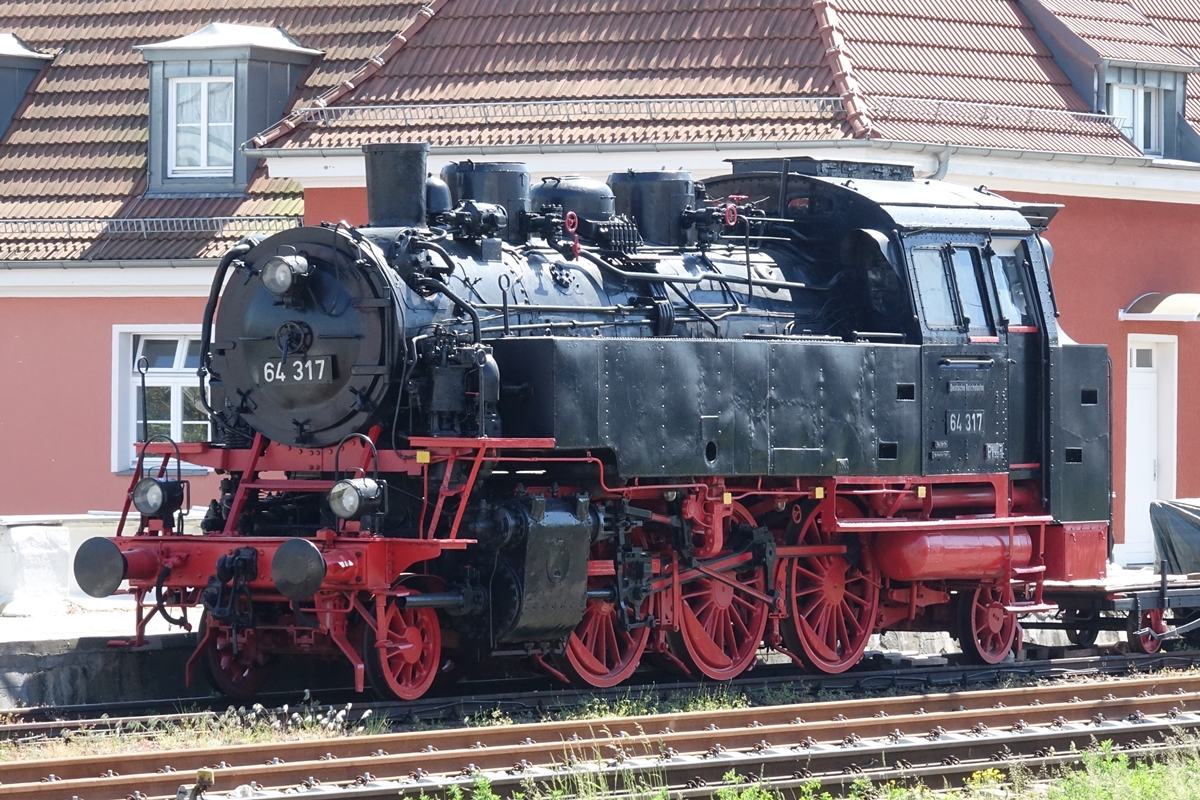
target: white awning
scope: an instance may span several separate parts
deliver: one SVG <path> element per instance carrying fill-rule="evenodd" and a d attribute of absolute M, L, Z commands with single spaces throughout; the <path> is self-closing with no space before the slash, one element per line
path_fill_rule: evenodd
<path fill-rule="evenodd" d="M 1137 298 L 1126 308 L 1118 312 L 1119 320 L 1126 321 L 1177 322 L 1189 322 L 1200 321 L 1200 294 L 1188 293 L 1165 294 L 1161 293 L 1147 293 Z"/>

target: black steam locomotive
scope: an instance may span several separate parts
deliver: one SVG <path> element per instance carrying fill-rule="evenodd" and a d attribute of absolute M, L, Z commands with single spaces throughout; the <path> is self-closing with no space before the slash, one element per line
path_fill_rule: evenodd
<path fill-rule="evenodd" d="M 735 161 L 731 174 L 698 183 L 686 172 L 614 172 L 606 184 L 578 177 L 547 178 L 533 186 L 524 164 L 458 162 L 427 180 L 425 144 L 366 147 L 370 225 L 305 227 L 238 244 L 221 262 L 204 318 L 202 350 L 212 425 L 211 443 L 147 442 L 144 451 L 165 457 L 130 485 L 137 531 L 89 543 L 75 564 L 80 584 L 94 595 L 112 593 L 126 580 L 139 599 L 139 638 L 153 613 L 186 623 L 188 608 L 202 607 L 201 638 L 194 658 L 228 694 L 252 695 L 279 654 L 342 654 L 382 694 L 415 699 L 452 666 L 517 655 L 564 679 L 608 687 L 631 676 L 646 652 L 685 672 L 725 680 L 748 668 L 766 645 L 811 670 L 839 673 L 858 662 L 872 633 L 890 629 L 950 630 L 970 656 L 992 664 L 1006 657 L 1016 641 L 1018 615 L 1053 608 L 1041 598 L 1045 580 L 1102 577 L 1109 537 L 1109 381 L 1106 349 L 1069 343 L 1058 331 L 1043 231 L 1054 209 L 1019 205 L 991 193 L 914 177 L 909 167 L 802 159 Z M 171 459 L 212 466 L 226 475 L 195 535 L 183 535 L 185 491 Z"/>

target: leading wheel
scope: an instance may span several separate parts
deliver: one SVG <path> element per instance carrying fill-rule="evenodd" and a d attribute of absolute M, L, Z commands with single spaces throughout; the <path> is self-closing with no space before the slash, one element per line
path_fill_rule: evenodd
<path fill-rule="evenodd" d="M 863 547 L 854 559 L 846 555 L 800 557 L 783 561 L 780 566 L 785 578 L 783 583 L 789 603 L 789 618 L 781 627 L 786 646 L 799 656 L 810 671 L 839 674 L 859 662 L 866 648 L 874 628 L 878 605 L 880 579 L 870 547 Z M 797 534 L 788 537 L 790 542 L 799 545 L 837 545 L 850 539 L 821 531 L 824 504 L 802 518 Z M 836 509 L 838 518 L 854 518 L 862 515 L 849 499 L 838 498 Z"/>
<path fill-rule="evenodd" d="M 1149 629 L 1159 633 L 1165 632 L 1167 628 L 1163 616 L 1162 608 L 1143 611 L 1139 616 L 1129 615 L 1127 624 L 1128 638 L 1131 650 L 1138 653 L 1151 654 L 1158 652 L 1162 646 L 1162 640 L 1147 634 L 1139 636 L 1136 632 L 1145 629 Z"/>
<path fill-rule="evenodd" d="M 270 660 L 259 649 L 257 632 L 252 629 L 245 632 L 235 651 L 233 631 L 227 626 L 214 626 L 213 634 L 201 658 L 201 663 L 211 686 L 230 698 L 241 700 L 248 699 L 256 695 L 268 678 L 271 671 Z M 212 625 L 207 610 L 201 620 L 198 632 L 200 641 L 206 639 L 208 628 Z"/>
<path fill-rule="evenodd" d="M 1016 616 L 1005 609 L 1003 593 L 1001 587 L 994 584 L 982 584 L 973 592 L 964 592 L 959 594 L 959 641 L 964 654 L 977 663 L 996 664 L 1004 660 L 1012 650 L 1017 630 Z"/>
<path fill-rule="evenodd" d="M 428 608 L 403 609 L 393 600 L 388 602 L 383 619 L 379 621 L 379 634 L 368 624 L 364 626 L 363 655 L 367 675 L 376 693 L 388 699 L 413 700 L 423 695 L 437 677 L 441 656 L 441 630 L 436 610 Z"/>
<path fill-rule="evenodd" d="M 748 590 L 763 594 L 768 584 L 763 567 L 749 567 L 740 571 L 732 570 L 721 573 L 724 580 L 708 576 L 698 577 L 680 586 L 680 631 L 670 637 L 672 652 L 690 667 L 704 676 L 717 680 L 729 680 L 740 674 L 753 664 L 767 624 L 768 606 Z M 734 503 L 730 523 L 754 526 L 754 519 L 744 507 Z"/>

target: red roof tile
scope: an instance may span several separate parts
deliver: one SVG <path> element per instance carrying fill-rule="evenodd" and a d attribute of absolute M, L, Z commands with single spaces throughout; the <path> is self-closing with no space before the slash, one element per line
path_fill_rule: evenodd
<path fill-rule="evenodd" d="M 1070 30 L 1092 47 L 1101 58 L 1150 64 L 1195 66 L 1195 61 L 1179 48 L 1132 4 L 1123 0 L 1035 0 L 1052 13 Z"/>

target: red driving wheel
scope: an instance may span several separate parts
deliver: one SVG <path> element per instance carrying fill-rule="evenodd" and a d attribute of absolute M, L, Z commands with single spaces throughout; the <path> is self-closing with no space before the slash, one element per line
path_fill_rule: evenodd
<path fill-rule="evenodd" d="M 703 575 L 680 586 L 680 631 L 670 636 L 672 652 L 692 669 L 707 677 L 717 680 L 729 680 L 742 673 L 754 663 L 766 627 L 769 609 L 764 602 L 745 589 L 764 594 L 767 584 L 763 567 L 752 567 L 743 571 L 731 570 L 722 574 L 726 580 Z M 740 504 L 734 503 L 730 520 L 732 524 L 756 525 L 753 516 Z"/>
<path fill-rule="evenodd" d="M 567 639 L 564 655 L 566 671 L 579 683 L 600 688 L 615 686 L 626 679 L 637 669 L 651 633 L 649 626 L 625 630 L 621 623 L 621 611 L 613 597 L 606 599 L 589 598 L 581 621 Z M 588 590 L 612 589 L 615 577 L 593 576 L 588 579 Z M 609 541 L 597 545 L 592 557 L 596 559 L 612 559 L 612 550 Z M 634 530 L 634 545 L 644 546 L 644 538 L 639 536 L 640 530 Z M 643 616 L 648 603 L 648 598 L 642 605 Z"/>
<path fill-rule="evenodd" d="M 789 618 L 782 627 L 785 643 L 812 671 L 833 674 L 844 672 L 860 660 L 874 630 L 878 606 L 880 580 L 871 549 L 864 546 L 856 558 L 850 560 L 845 556 L 813 556 L 784 560 L 778 568 L 784 572 Z M 823 503 L 803 517 L 794 543 L 798 545 L 829 545 L 842 543 L 843 537 L 821 531 L 821 519 L 827 508 Z M 854 518 L 863 516 L 856 505 L 846 498 L 836 498 L 836 509 L 838 518 Z"/>

